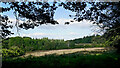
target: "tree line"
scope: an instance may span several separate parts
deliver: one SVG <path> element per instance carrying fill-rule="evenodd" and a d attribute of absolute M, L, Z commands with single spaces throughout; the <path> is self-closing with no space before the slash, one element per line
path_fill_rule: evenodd
<path fill-rule="evenodd" d="M 67 41 L 56 39 L 50 39 L 46 38 L 38 39 L 33 39 L 29 37 L 12 37 L 8 38 L 7 38 L 3 40 L 2 41 L 2 53 L 3 51 L 2 56 L 5 57 L 12 57 L 21 55 L 25 54 L 25 52 L 33 51 L 38 50 L 49 50 L 62 49 L 69 48 L 73 48 L 74 44 L 71 42 L 68 43 Z"/>
<path fill-rule="evenodd" d="M 104 44 L 105 42 L 105 38 L 102 37 L 104 36 L 97 35 L 94 35 L 90 36 L 84 36 L 83 38 L 79 38 L 71 40 L 68 41 L 73 42 L 76 44 L 83 43 L 91 43 L 100 44 Z"/>
<path fill-rule="evenodd" d="M 115 43 L 110 43 L 108 40 L 107 42 L 103 35 L 102 36 L 100 35 L 93 35 L 91 36 L 84 36 L 83 38 L 79 38 L 71 40 L 66 40 L 66 41 L 63 39 L 51 39 L 45 38 L 37 39 L 36 37 L 36 39 L 28 37 L 18 37 L 20 36 L 14 37 L 10 37 L 2 40 L 2 56 L 5 57 L 13 57 L 23 55 L 27 52 L 29 52 L 39 50 L 49 50 L 62 49 L 75 48 L 79 48 L 94 47 L 100 47 L 109 46 L 113 46 L 110 44 L 118 44 L 117 42 Z M 112 40 L 115 41 L 115 39 Z M 79 45 L 76 45 L 77 44 Z"/>
<path fill-rule="evenodd" d="M 97 38 L 102 37 L 99 35 L 95 36 L 95 35 L 91 36 L 87 36 L 85 37 L 72 40 L 66 40 L 66 41 L 63 39 L 50 39 L 46 38 L 36 39 L 28 37 L 18 37 L 20 36 L 14 37 L 10 37 L 2 40 L 2 46 L 3 56 L 17 56 L 25 54 L 25 52 L 29 52 L 39 50 L 50 50 L 61 49 L 76 48 L 91 47 L 95 46 L 95 47 L 97 46 L 98 48 L 97 43 L 98 45 L 102 43 L 101 42 L 104 42 L 104 40 L 103 40 L 100 42 L 101 41 Z M 96 41 L 96 44 L 94 45 L 87 45 L 85 46 L 81 45 L 76 47 L 75 43 L 76 44 L 83 43 L 95 43 Z"/>
<path fill-rule="evenodd" d="M 29 37 L 12 37 L 10 38 L 4 39 L 3 42 L 3 47 L 1 48 L 7 48 L 7 49 L 13 46 L 16 46 L 27 51 L 41 50 L 45 50 L 58 49 L 72 47 L 73 43 L 72 46 L 70 42 L 69 41 L 70 45 L 68 47 L 68 42 L 63 40 L 55 39 L 41 38 L 43 39 L 33 39 Z"/>

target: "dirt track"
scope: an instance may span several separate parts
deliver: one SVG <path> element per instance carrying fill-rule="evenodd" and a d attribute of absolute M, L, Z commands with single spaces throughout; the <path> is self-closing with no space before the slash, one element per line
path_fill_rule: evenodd
<path fill-rule="evenodd" d="M 102 50 L 106 50 L 106 48 L 102 47 L 99 47 L 95 48 L 82 48 L 70 49 L 66 49 L 56 50 L 42 51 L 31 52 L 27 53 L 23 56 L 21 57 L 25 57 L 30 55 L 35 56 L 42 56 L 52 54 L 60 55 L 63 54 L 67 54 L 81 51 L 91 51 Z"/>

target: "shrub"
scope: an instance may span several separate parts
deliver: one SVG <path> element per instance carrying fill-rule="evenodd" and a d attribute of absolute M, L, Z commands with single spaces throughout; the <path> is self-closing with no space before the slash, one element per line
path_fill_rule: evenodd
<path fill-rule="evenodd" d="M 120 35 L 118 35 L 111 37 L 107 42 L 106 40 L 106 45 L 108 45 L 116 48 L 118 53 L 120 53 Z"/>
<path fill-rule="evenodd" d="M 10 47 L 12 48 L 6 49 L 2 49 L 2 57 L 5 58 L 11 57 L 15 57 L 25 54 L 25 53 L 26 52 L 21 49 L 15 46 Z"/>

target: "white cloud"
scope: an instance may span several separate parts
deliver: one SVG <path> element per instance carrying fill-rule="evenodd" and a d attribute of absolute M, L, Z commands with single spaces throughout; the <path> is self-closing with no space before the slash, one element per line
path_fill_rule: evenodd
<path fill-rule="evenodd" d="M 74 21 L 76 22 L 72 22 L 68 25 L 65 25 L 65 22 L 68 22 L 73 19 L 59 19 L 57 20 L 60 24 L 61 25 L 63 26 L 61 27 L 68 27 L 75 28 L 79 28 L 83 29 L 84 28 L 88 28 L 92 26 L 93 25 L 92 22 L 91 22 L 88 20 L 84 20 L 80 22 Z"/>
<path fill-rule="evenodd" d="M 72 32 L 70 32 L 69 35 L 78 35 L 78 33 Z"/>
<path fill-rule="evenodd" d="M 72 22 L 68 25 L 65 25 L 65 22 L 68 22 L 73 19 L 67 19 L 63 18 L 56 20 L 60 23 L 55 25 L 50 24 L 46 24 L 48 25 L 44 24 L 38 27 L 40 29 L 47 29 L 45 30 L 53 29 L 51 30 L 55 29 L 59 29 L 72 28 L 79 28 L 83 29 L 84 28 L 88 28 L 93 25 L 90 21 L 86 20 L 84 20 L 80 22 L 74 21 L 76 22 Z M 14 25 L 16 23 L 16 19 L 12 18 L 9 19 L 14 22 Z M 20 20 L 19 23 L 23 23 L 24 22 Z"/>
<path fill-rule="evenodd" d="M 34 38 L 40 38 L 47 37 L 51 39 L 65 39 L 65 40 L 77 38 L 83 37 L 85 35 L 90 35 L 88 34 L 92 31 L 90 31 L 90 26 L 92 26 L 92 22 L 91 24 L 90 21 L 84 20 L 81 22 L 75 22 L 68 24 L 70 25 L 65 25 L 65 22 L 68 22 L 72 19 L 66 19 L 62 18 L 64 19 L 60 19 L 56 20 L 60 23 L 59 24 L 53 25 L 49 24 L 45 25 L 45 24 L 35 28 L 36 29 L 32 29 L 26 30 L 21 29 L 20 36 L 26 36 Z"/>
<path fill-rule="evenodd" d="M 21 34 L 21 36 L 44 36 L 48 35 L 52 35 L 54 34 L 42 33 L 33 33 L 29 34 Z"/>
<path fill-rule="evenodd" d="M 43 35 L 47 35 L 44 33 L 31 33 L 33 34 L 28 34 L 28 36 L 36 36 Z"/>

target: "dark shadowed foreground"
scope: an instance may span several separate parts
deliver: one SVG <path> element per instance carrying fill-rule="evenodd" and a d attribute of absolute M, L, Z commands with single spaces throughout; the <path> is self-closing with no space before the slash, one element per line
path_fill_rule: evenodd
<path fill-rule="evenodd" d="M 59 55 L 55 54 L 51 54 L 43 56 L 36 57 L 31 55 L 26 57 L 12 58 L 7 59 L 5 60 L 4 58 L 3 63 L 3 64 L 2 68 L 120 68 L 120 55 L 115 53 L 114 54 L 114 50 L 81 50 L 83 51 L 74 52 L 76 53 L 66 54 Z M 53 50 L 56 52 L 57 52 L 57 51 Z M 61 50 L 57 50 L 59 51 Z"/>

